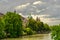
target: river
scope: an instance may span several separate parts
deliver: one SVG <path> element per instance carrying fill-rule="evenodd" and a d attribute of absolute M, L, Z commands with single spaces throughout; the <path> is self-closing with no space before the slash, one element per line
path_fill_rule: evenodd
<path fill-rule="evenodd" d="M 24 36 L 20 38 L 9 38 L 3 40 L 51 40 L 51 38 L 50 34 L 35 34 L 37 35 L 25 36 Z"/>

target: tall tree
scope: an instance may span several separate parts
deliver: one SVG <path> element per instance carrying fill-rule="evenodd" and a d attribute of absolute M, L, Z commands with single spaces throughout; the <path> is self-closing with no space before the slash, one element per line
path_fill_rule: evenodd
<path fill-rule="evenodd" d="M 22 35 L 22 29 L 23 31 L 22 24 L 22 19 L 20 15 L 14 12 L 7 12 L 4 17 L 5 25 L 5 29 L 6 27 L 5 32 L 7 33 L 8 37 L 20 37 L 18 36 Z"/>
<path fill-rule="evenodd" d="M 33 31 L 37 31 L 36 21 L 31 17 L 30 19 L 29 17 L 28 23 L 28 27 L 32 29 Z"/>

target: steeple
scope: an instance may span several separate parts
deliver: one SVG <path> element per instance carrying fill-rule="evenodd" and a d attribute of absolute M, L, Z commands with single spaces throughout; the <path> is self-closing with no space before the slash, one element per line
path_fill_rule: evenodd
<path fill-rule="evenodd" d="M 40 17 L 37 16 L 36 19 L 38 21 L 40 21 Z"/>

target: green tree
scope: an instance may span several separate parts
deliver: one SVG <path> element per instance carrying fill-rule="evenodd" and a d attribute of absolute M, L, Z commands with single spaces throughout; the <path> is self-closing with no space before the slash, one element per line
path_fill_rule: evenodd
<path fill-rule="evenodd" d="M 56 25 L 52 26 L 52 38 L 55 40 L 60 40 L 60 25 Z"/>
<path fill-rule="evenodd" d="M 18 14 L 14 12 L 7 12 L 4 17 L 5 25 L 5 31 L 9 38 L 10 37 L 18 37 L 22 35 L 22 29 L 23 31 L 22 23 L 22 19 L 21 15 Z"/>
<path fill-rule="evenodd" d="M 39 31 L 43 30 L 43 26 L 40 21 L 37 21 L 37 24 L 36 24 L 38 28 L 38 32 Z"/>
<path fill-rule="evenodd" d="M 32 18 L 29 18 L 28 22 L 28 26 L 26 27 L 28 27 L 34 31 L 37 31 L 36 21 Z"/>
<path fill-rule="evenodd" d="M 1 17 L 0 19 L 0 39 L 3 38 L 7 37 L 6 36 L 6 34 L 4 30 L 6 29 L 4 27 L 6 26 L 3 24 L 5 24 L 3 20 L 2 19 Z"/>
<path fill-rule="evenodd" d="M 37 32 L 43 32 L 45 28 L 44 29 L 44 25 L 43 22 L 37 21 L 37 24 L 36 24 L 38 28 Z"/>
<path fill-rule="evenodd" d="M 40 32 L 38 33 L 43 32 L 44 32 L 45 26 L 44 28 L 44 23 L 42 22 L 41 21 L 39 17 L 37 17 L 36 20 L 36 26 L 38 27 L 37 32 Z"/>
<path fill-rule="evenodd" d="M 36 19 L 36 23 L 37 31 L 38 33 L 42 33 L 46 32 L 49 33 L 50 32 L 50 28 L 48 24 L 45 24 L 38 19 L 38 22 Z"/>
<path fill-rule="evenodd" d="M 45 31 L 50 31 L 51 30 L 48 24 L 44 24 Z"/>

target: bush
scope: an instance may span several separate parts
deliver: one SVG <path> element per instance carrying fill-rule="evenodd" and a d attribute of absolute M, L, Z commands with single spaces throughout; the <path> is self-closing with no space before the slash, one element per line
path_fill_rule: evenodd
<path fill-rule="evenodd" d="M 29 28 L 27 28 L 23 31 L 28 35 L 32 35 L 33 33 L 33 31 Z"/>

